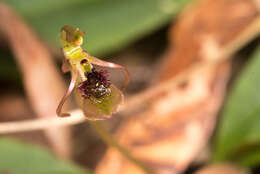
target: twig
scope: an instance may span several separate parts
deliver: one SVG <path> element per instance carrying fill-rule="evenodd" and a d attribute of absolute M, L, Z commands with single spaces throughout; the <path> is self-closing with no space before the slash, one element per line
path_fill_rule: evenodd
<path fill-rule="evenodd" d="M 78 109 L 76 110 L 71 111 L 71 114 L 74 116 L 61 118 L 53 115 L 53 116 L 48 117 L 44 118 L 40 118 L 32 120 L 19 121 L 11 122 L 4 122 L 0 124 L 0 134 L 4 134 L 20 132 L 31 131 L 43 129 L 47 129 L 51 127 L 56 127 L 60 126 L 71 125 L 79 123 L 85 121 L 86 119 L 83 114 L 81 110 Z"/>

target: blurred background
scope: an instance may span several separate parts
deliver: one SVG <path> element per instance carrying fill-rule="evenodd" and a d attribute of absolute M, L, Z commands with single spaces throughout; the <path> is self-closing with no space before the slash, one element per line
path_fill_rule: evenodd
<path fill-rule="evenodd" d="M 0 2 L 0 150 L 0 174 L 90 174 L 141 174 L 145 172 L 127 159 L 114 148 L 108 146 L 86 120 L 64 126 L 52 126 L 31 131 L 16 130 L 14 124 L 10 133 L 5 124 L 56 117 L 55 110 L 69 83 L 70 74 L 62 74 L 60 67 L 63 59 L 58 40 L 59 33 L 62 26 L 69 25 L 79 28 L 86 33 L 83 46 L 90 54 L 103 60 L 113 62 L 124 66 L 130 71 L 131 81 L 125 92 L 126 101 L 121 112 L 117 113 L 110 119 L 102 122 L 103 126 L 113 135 L 116 141 L 142 163 L 156 173 L 163 174 L 185 173 L 210 174 L 221 173 L 226 174 L 260 174 L 260 95 L 258 91 L 260 80 L 260 49 L 259 44 L 260 22 L 260 0 L 254 0 L 55 0 L 5 0 Z M 66 107 L 70 111 L 78 108 L 72 96 Z M 110 75 L 113 81 L 118 82 L 122 75 L 112 71 Z"/>

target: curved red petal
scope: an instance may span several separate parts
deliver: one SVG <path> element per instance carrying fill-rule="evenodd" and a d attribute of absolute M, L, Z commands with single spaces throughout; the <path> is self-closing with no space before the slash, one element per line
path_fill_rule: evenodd
<path fill-rule="evenodd" d="M 127 69 L 123 66 L 113 63 L 104 61 L 97 58 L 88 54 L 89 53 L 85 53 L 87 54 L 87 58 L 91 61 L 92 64 L 105 67 L 116 69 L 119 69 L 123 71 L 125 76 L 125 80 L 123 86 L 121 88 L 122 91 L 125 90 L 125 89 L 127 86 L 130 80 L 130 75 Z"/>
<path fill-rule="evenodd" d="M 78 76 L 78 72 L 71 71 L 71 81 L 69 86 L 65 94 L 61 100 L 56 110 L 56 114 L 60 117 L 67 117 L 71 115 L 68 113 L 62 113 L 62 108 L 64 104 L 67 99 L 71 94 L 73 90 L 75 87 Z"/>

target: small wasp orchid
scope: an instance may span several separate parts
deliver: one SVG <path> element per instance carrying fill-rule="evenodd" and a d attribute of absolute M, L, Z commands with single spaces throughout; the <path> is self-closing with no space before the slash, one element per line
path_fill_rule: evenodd
<path fill-rule="evenodd" d="M 123 101 L 123 95 L 121 91 L 125 89 L 129 81 L 129 74 L 126 68 L 120 65 L 104 61 L 97 58 L 89 55 L 81 46 L 83 43 L 83 37 L 85 33 L 76 28 L 69 26 L 64 26 L 61 30 L 60 36 L 60 40 L 62 47 L 62 51 L 64 55 L 65 59 L 63 61 L 62 70 L 64 73 L 70 71 L 71 73 L 71 81 L 67 91 L 60 102 L 58 106 L 56 111 L 58 116 L 62 117 L 66 117 L 71 115 L 68 113 L 62 113 L 62 109 L 63 105 L 74 89 L 76 94 L 76 98 L 85 115 L 88 119 L 95 120 L 101 120 L 105 119 L 110 118 L 113 113 L 116 112 L 119 106 Z M 117 69 L 122 70 L 125 75 L 125 81 L 120 91 L 115 85 L 110 82 L 108 72 L 105 70 L 96 70 L 95 65 L 102 67 Z"/>

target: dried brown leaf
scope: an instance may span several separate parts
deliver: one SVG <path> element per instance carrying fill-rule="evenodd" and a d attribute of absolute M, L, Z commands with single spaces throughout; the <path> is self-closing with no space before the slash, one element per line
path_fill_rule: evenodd
<path fill-rule="evenodd" d="M 211 165 L 204 167 L 198 171 L 193 174 L 250 174 L 250 172 L 249 171 L 245 169 L 232 164 L 225 163 L 223 164 L 217 164 Z"/>
<path fill-rule="evenodd" d="M 1 2 L 0 5 L 0 33 L 6 40 L 9 44 L 12 51 L 21 70 L 23 77 L 24 84 L 28 98 L 31 104 L 33 109 L 38 117 L 44 117 L 52 115 L 55 115 L 56 106 L 57 106 L 60 98 L 65 90 L 63 81 L 57 70 L 49 52 L 49 51 L 38 38 L 36 35 L 12 9 L 11 9 L 5 4 Z M 57 127 L 46 130 L 46 134 L 53 146 L 58 155 L 64 157 L 68 157 L 70 145 L 69 144 L 69 132 L 68 128 L 62 127 Z"/>
<path fill-rule="evenodd" d="M 171 174 L 180 172 L 184 170 L 206 144 L 213 131 L 217 114 L 222 103 L 225 94 L 226 86 L 230 73 L 230 61 L 222 61 L 226 59 L 223 55 L 229 56 L 253 38 L 248 30 L 255 22 L 259 17 L 259 13 L 253 1 L 237 0 L 206 0 L 198 2 L 195 6 L 184 12 L 170 33 L 170 45 L 157 77 L 154 84 L 159 85 L 172 79 L 176 79 L 171 89 L 163 90 L 150 97 L 150 107 L 137 116 L 126 120 L 117 131 L 116 136 L 121 145 L 128 149 L 134 155 L 160 174 Z M 129 162 L 113 148 L 109 148 L 106 154 L 96 170 L 96 174 L 119 174 L 133 173 L 138 174 L 143 172 Z M 259 28 L 256 28 L 256 34 L 259 34 Z M 256 26 L 259 27 L 259 19 Z"/>

